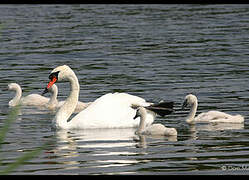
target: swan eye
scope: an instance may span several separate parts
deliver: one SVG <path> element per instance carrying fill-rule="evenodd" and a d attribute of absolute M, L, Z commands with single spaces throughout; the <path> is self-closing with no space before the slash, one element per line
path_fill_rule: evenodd
<path fill-rule="evenodd" d="M 58 72 L 51 73 L 49 76 L 50 81 L 51 80 L 55 78 L 58 79 L 58 75 L 60 71 L 56 71 Z"/>

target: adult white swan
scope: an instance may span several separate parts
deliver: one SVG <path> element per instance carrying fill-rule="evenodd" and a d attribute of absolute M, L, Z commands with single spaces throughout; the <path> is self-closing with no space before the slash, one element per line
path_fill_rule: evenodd
<path fill-rule="evenodd" d="M 153 106 L 153 104 L 147 102 L 142 98 L 124 93 L 109 93 L 102 96 L 98 98 L 93 102 L 85 109 L 80 112 L 69 121 L 68 120 L 77 105 L 80 87 L 76 76 L 72 69 L 66 65 L 62 65 L 64 66 L 59 66 L 52 70 L 49 76 L 50 81 L 45 89 L 50 88 L 55 82 L 60 81 L 69 81 L 71 86 L 71 91 L 64 104 L 60 108 L 57 112 L 53 120 L 53 127 L 57 128 L 66 129 L 79 129 L 102 128 L 119 128 L 134 127 L 138 126 L 139 121 L 140 117 L 133 121 L 133 117 L 136 115 L 136 110 L 131 107 L 146 106 Z M 146 124 L 151 124 L 154 120 L 155 114 L 152 112 L 148 112 L 146 119 Z M 172 103 L 169 103 L 169 108 L 173 108 Z"/>
<path fill-rule="evenodd" d="M 177 136 L 177 132 L 175 128 L 168 128 L 166 127 L 162 124 L 158 123 L 149 125 L 146 127 L 145 126 L 145 121 L 147 113 L 146 107 L 139 107 L 137 110 L 136 114 L 134 118 L 134 119 L 140 116 L 140 122 L 137 131 L 136 130 L 135 134 L 149 135 L 153 135 L 170 136 Z"/>
<path fill-rule="evenodd" d="M 186 122 L 190 124 L 192 123 L 199 122 L 219 122 L 238 123 L 243 123 L 244 121 L 244 117 L 240 115 L 233 115 L 227 114 L 223 112 L 217 111 L 210 111 L 203 113 L 200 114 L 196 117 L 195 117 L 198 105 L 198 101 L 196 96 L 192 94 L 190 94 L 186 96 L 182 106 L 182 109 L 187 106 L 190 105 L 191 107 L 190 111 L 186 119 Z"/>

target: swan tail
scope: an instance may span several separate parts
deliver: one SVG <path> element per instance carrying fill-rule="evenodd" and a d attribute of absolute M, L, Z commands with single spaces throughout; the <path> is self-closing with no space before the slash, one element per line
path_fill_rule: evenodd
<path fill-rule="evenodd" d="M 174 104 L 174 102 L 158 102 L 160 103 L 149 105 L 151 106 L 144 107 L 149 110 L 150 110 L 159 115 L 162 117 L 164 117 L 164 116 L 172 113 L 173 112 L 174 112 L 173 108 Z"/>

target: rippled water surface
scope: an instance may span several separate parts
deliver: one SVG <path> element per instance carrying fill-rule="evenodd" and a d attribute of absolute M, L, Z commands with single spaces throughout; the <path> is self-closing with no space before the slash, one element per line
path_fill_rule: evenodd
<path fill-rule="evenodd" d="M 22 108 L 22 112 L 13 123 L 0 150 L 1 164 L 0 170 L 6 167 L 22 155 L 40 146 L 46 142 L 51 142 L 41 153 L 15 170 L 12 174 L 125 174 L 139 175 L 152 174 L 249 174 L 249 97 L 248 93 L 249 75 L 249 5 L 174 5 L 170 4 L 160 5 L 87 5 L 0 5 L 0 14 L 0 126 L 2 127 L 11 109 L 8 105 L 9 100 L 14 96 L 14 92 L 4 91 L 8 83 L 17 82 L 22 86 L 24 96 L 31 93 L 41 93 L 48 82 L 48 76 L 51 70 L 57 66 L 67 64 L 75 71 L 80 83 L 80 101 L 89 102 L 109 92 L 125 92 L 142 97 L 149 101 L 171 100 L 175 102 L 175 112 L 167 117 L 157 117 L 155 121 L 177 129 L 178 134 L 177 138 L 138 136 L 134 134 L 134 129 L 71 130 L 67 131 L 51 129 L 51 122 L 55 113 Z M 199 104 L 198 113 L 210 110 L 218 110 L 233 114 L 242 114 L 245 118 L 245 124 L 198 124 L 190 127 L 184 120 L 188 112 L 180 110 L 184 97 L 189 93 L 194 93 L 198 96 Z M 69 83 L 57 83 L 59 90 L 58 98 L 63 101 L 69 93 Z"/>

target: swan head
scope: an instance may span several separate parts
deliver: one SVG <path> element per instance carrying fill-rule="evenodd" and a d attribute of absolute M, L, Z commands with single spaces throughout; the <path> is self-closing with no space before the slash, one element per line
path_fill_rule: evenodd
<path fill-rule="evenodd" d="M 49 79 L 52 80 L 54 79 L 52 78 L 56 78 L 56 81 L 59 81 L 68 80 L 69 76 L 70 76 L 75 73 L 73 71 L 68 65 L 61 65 L 63 66 L 59 66 L 52 70 L 49 76 Z"/>
<path fill-rule="evenodd" d="M 73 71 L 70 67 L 66 65 L 61 65 L 63 66 L 59 66 L 52 70 L 49 76 L 50 81 L 45 89 L 42 94 L 44 94 L 48 92 L 49 90 L 53 85 L 55 83 L 58 81 L 60 81 L 67 80 L 71 75 L 75 75 Z"/>
<path fill-rule="evenodd" d="M 165 130 L 165 135 L 172 136 L 177 136 L 177 130 L 174 128 L 167 128 L 166 132 Z"/>
<path fill-rule="evenodd" d="M 143 107 L 139 107 L 136 112 L 136 114 L 133 119 L 135 120 L 137 117 L 140 117 L 146 114 L 146 109 Z"/>
<path fill-rule="evenodd" d="M 191 94 L 190 94 L 186 96 L 182 105 L 182 109 L 183 109 L 189 105 L 191 106 L 196 103 L 197 103 L 197 97 L 195 95 Z"/>

